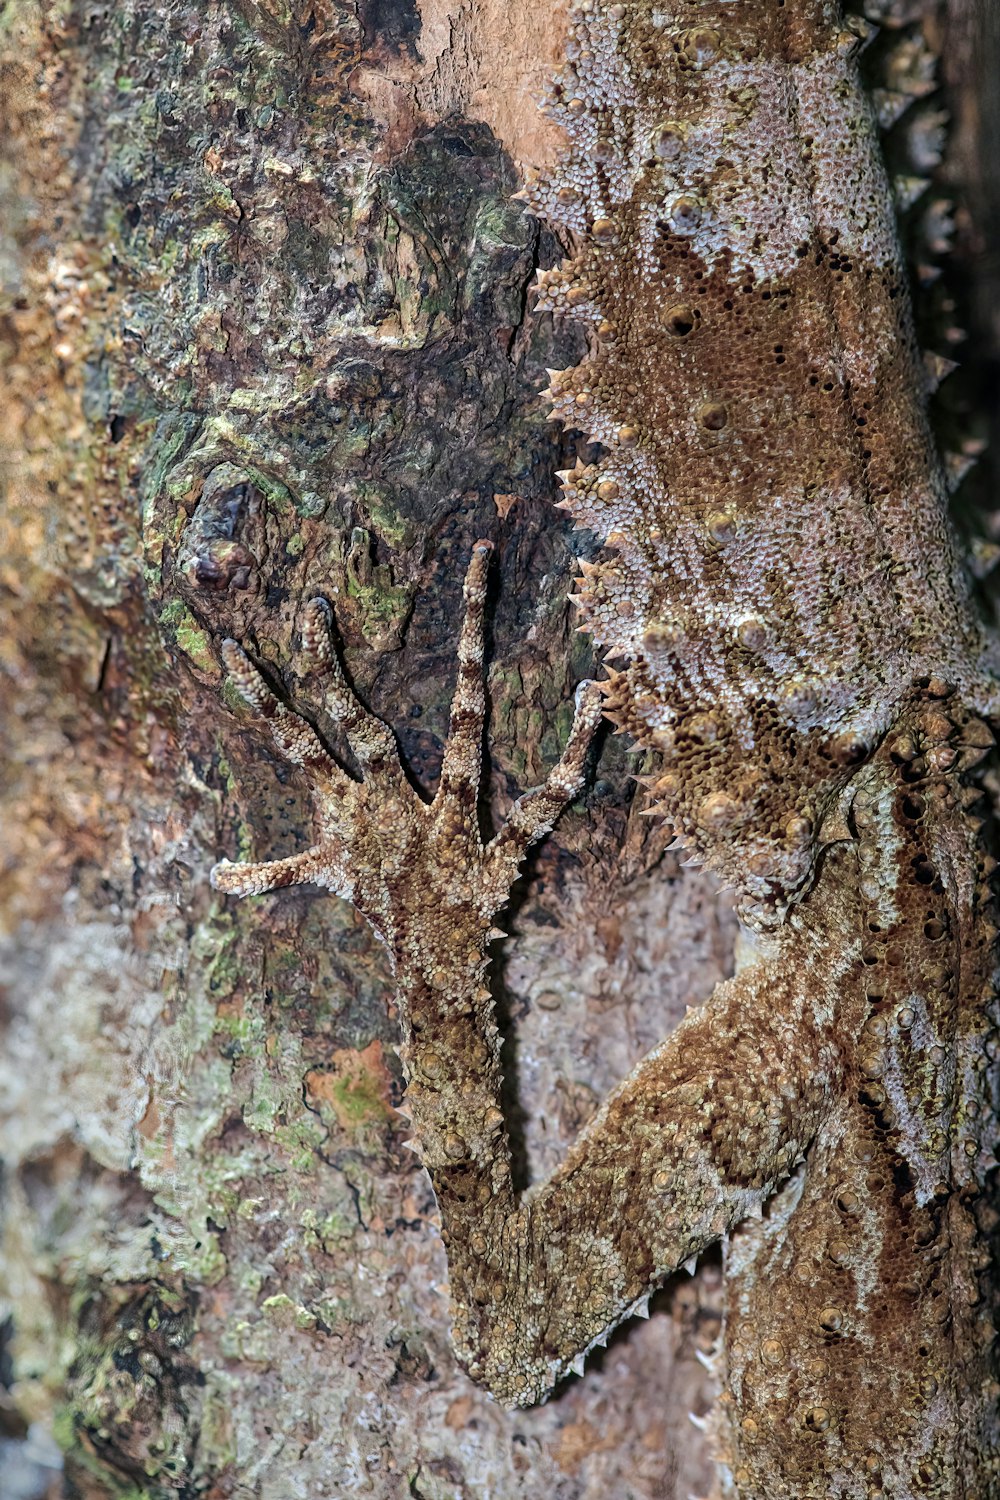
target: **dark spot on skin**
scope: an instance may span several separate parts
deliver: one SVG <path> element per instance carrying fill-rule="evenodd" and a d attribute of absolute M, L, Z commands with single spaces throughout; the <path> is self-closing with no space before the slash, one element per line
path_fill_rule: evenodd
<path fill-rule="evenodd" d="M 665 326 L 672 335 L 679 338 L 686 337 L 693 329 L 695 320 L 694 315 L 688 307 L 676 306 L 668 310 L 665 319 Z"/>

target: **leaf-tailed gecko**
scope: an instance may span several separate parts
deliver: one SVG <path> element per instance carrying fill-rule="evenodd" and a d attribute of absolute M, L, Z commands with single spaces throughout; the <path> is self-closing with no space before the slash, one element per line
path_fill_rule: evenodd
<path fill-rule="evenodd" d="M 304 608 L 304 656 L 331 677 L 326 709 L 345 731 L 363 778 L 347 775 L 306 722 L 276 699 L 234 641 L 223 648 L 228 675 L 315 789 L 316 838 L 306 853 L 269 864 L 218 864 L 215 887 L 240 895 L 310 880 L 353 902 L 388 948 L 395 972 L 413 1138 L 435 1187 L 448 1254 L 455 1348 L 472 1376 L 510 1405 L 538 1402 L 681 1264 L 722 1238 L 727 1243 L 726 1386 L 716 1423 L 723 1492 L 742 1497 L 986 1500 L 1000 1485 L 989 1253 L 998 1042 L 994 913 L 974 773 L 993 739 L 984 721 L 1000 709 L 995 652 L 974 612 L 946 509 L 946 482 L 926 420 L 927 371 L 918 350 L 874 115 L 856 70 L 864 24 L 846 25 L 833 0 L 582 0 L 571 13 L 567 63 L 548 106 L 568 138 L 555 172 L 529 189 L 536 210 L 562 229 L 573 253 L 540 278 L 538 308 L 584 320 L 591 332 L 587 358 L 550 378 L 554 415 L 598 445 L 599 459 L 562 474 L 562 505 L 608 544 L 581 584 L 582 617 L 615 670 L 581 689 L 568 747 L 543 789 L 520 798 L 500 832 L 484 844 L 476 815 L 484 706 L 482 623 L 488 544 L 477 544 L 469 570 L 450 736 L 437 795 L 426 803 L 405 777 L 391 731 L 358 703 L 341 676 L 322 600 Z M 517 1197 L 501 1101 L 500 1043 L 486 977 L 494 925 L 524 856 L 581 785 L 588 741 L 602 712 L 663 758 L 650 796 L 691 852 L 734 886 L 754 955 L 609 1095 L 553 1175 Z"/>

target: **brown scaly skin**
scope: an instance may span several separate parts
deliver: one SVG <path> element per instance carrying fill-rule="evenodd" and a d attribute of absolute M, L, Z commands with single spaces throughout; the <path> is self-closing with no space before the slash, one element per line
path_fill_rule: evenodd
<path fill-rule="evenodd" d="M 758 931 L 789 920 L 810 928 L 830 890 L 829 843 L 856 838 L 860 868 L 842 870 L 862 902 L 850 919 L 862 948 L 863 981 L 843 986 L 837 1015 L 843 1063 L 791 1214 L 738 1237 L 729 1260 L 728 1386 L 719 1438 L 725 1489 L 746 1496 L 988 1495 L 1000 1487 L 991 1316 L 977 1279 L 988 1263 L 996 1091 L 986 1047 L 996 1048 L 995 977 L 985 855 L 963 810 L 975 793 L 960 780 L 992 738 L 974 713 L 997 714 L 996 647 L 977 622 L 947 516 L 945 477 L 927 425 L 928 367 L 917 347 L 874 111 L 860 84 L 856 57 L 870 28 L 830 0 L 707 0 L 701 4 L 598 1 L 571 12 L 567 67 L 554 85 L 549 110 L 567 131 L 566 152 L 529 196 L 571 238 L 571 256 L 541 277 L 537 307 L 581 320 L 592 330 L 588 357 L 550 380 L 554 415 L 599 445 L 597 460 L 562 474 L 564 509 L 607 539 L 606 554 L 585 572 L 579 599 L 586 623 L 616 665 L 606 706 L 615 721 L 666 759 L 651 792 L 682 841 L 737 888 L 742 917 Z M 927 794 L 919 820 L 903 817 L 901 788 Z M 846 1218 L 835 1206 L 846 1178 L 859 1202 Z"/>
<path fill-rule="evenodd" d="M 309 880 L 351 900 L 385 942 L 394 964 L 415 1143 L 434 1181 L 449 1249 L 456 1345 L 472 1372 L 507 1402 L 527 1405 L 542 1398 L 584 1350 L 646 1301 L 656 1283 L 752 1212 L 800 1159 L 840 1084 L 842 1068 L 836 1022 L 839 988 L 859 969 L 858 894 L 830 858 L 829 890 L 812 929 L 790 924 L 750 971 L 720 987 L 610 1098 L 553 1178 L 516 1201 L 500 1104 L 499 1040 L 485 978 L 494 917 L 505 904 L 523 856 L 581 784 L 585 754 L 600 712 L 599 692 L 585 685 L 566 752 L 541 791 L 522 797 L 499 833 L 483 847 L 475 814 L 483 717 L 482 616 L 488 546 L 479 543 L 470 566 L 451 733 L 438 793 L 429 805 L 408 785 L 389 730 L 360 707 L 343 682 L 326 633 L 327 607 L 313 600 L 301 626 L 305 658 L 333 675 L 326 707 L 343 728 L 365 778 L 355 782 L 335 763 L 308 724 L 277 701 L 234 641 L 223 646 L 227 669 L 237 690 L 269 723 L 278 748 L 313 777 L 320 838 L 303 854 L 266 864 L 218 863 L 211 875 L 217 890 L 246 895 Z M 729 1060 L 713 1097 L 706 1096 L 704 1080 L 719 1052 Z"/>
<path fill-rule="evenodd" d="M 336 675 L 329 703 L 365 773 L 361 784 L 342 773 L 304 723 L 277 704 L 233 642 L 224 651 L 236 687 L 269 719 L 279 747 L 314 774 L 320 840 L 306 854 L 268 866 L 217 866 L 216 886 L 240 894 L 311 879 L 351 899 L 385 941 L 394 962 L 415 1139 L 436 1188 L 449 1255 L 455 1347 L 471 1373 L 508 1404 L 537 1402 L 671 1272 L 719 1238 L 727 1241 L 726 1386 L 715 1422 L 723 1492 L 751 1500 L 986 1500 L 1000 1490 L 1000 1455 L 987 1246 L 994 1224 L 997 1015 L 993 916 L 971 778 L 992 737 L 978 715 L 998 710 L 992 648 L 975 617 L 946 514 L 944 477 L 925 422 L 926 377 L 913 335 L 889 192 L 854 57 L 859 42 L 831 0 L 706 0 L 701 6 L 590 3 L 571 14 L 570 62 L 551 105 L 571 141 L 553 179 L 534 188 L 535 204 L 576 239 L 570 260 L 542 277 L 541 307 L 587 319 L 595 335 L 587 360 L 551 381 L 556 414 L 601 445 L 598 461 L 563 475 L 566 509 L 608 538 L 609 550 L 583 581 L 583 617 L 619 667 L 605 692 L 608 715 L 667 759 L 653 794 L 684 842 L 735 885 L 755 955 L 611 1094 L 555 1174 L 517 1199 L 500 1105 L 498 1042 L 485 978 L 490 931 L 523 855 L 579 784 L 597 699 L 587 688 L 561 766 L 484 849 L 477 826 L 484 549 L 472 559 L 452 733 L 439 794 L 425 806 L 403 776 L 389 731 L 362 711 Z M 337 672 L 315 604 L 302 627 L 307 656 Z"/>
<path fill-rule="evenodd" d="M 889 184 L 880 158 L 876 122 L 856 72 L 859 41 L 831 0 L 707 0 L 696 7 L 632 0 L 573 12 L 570 65 L 555 86 L 551 111 L 567 130 L 568 147 L 550 179 L 533 186 L 534 205 L 574 237 L 574 255 L 542 277 L 537 306 L 584 322 L 593 336 L 586 360 L 551 377 L 554 415 L 601 447 L 597 460 L 563 473 L 563 508 L 608 540 L 607 553 L 585 573 L 579 600 L 586 625 L 617 666 L 606 708 L 619 724 L 666 759 L 653 795 L 686 844 L 740 891 L 742 910 L 756 923 L 775 923 L 809 884 L 822 824 L 854 773 L 897 720 L 914 683 L 940 673 L 983 713 L 1000 706 L 993 671 L 998 656 L 973 615 L 946 510 L 946 482 L 925 415 L 929 376 L 915 339 Z"/>
<path fill-rule="evenodd" d="M 984 857 L 958 768 L 981 759 L 983 732 L 938 681 L 915 695 L 904 724 L 856 778 L 841 808 L 842 828 L 823 853 L 812 893 L 777 933 L 761 936 L 756 960 L 723 985 L 611 1095 L 554 1175 L 517 1201 L 500 1103 L 499 1043 L 486 976 L 492 919 L 503 906 L 522 857 L 578 787 L 598 708 L 593 686 L 584 688 L 567 751 L 543 790 L 518 801 L 506 826 L 484 847 L 475 814 L 483 711 L 481 630 L 487 547 L 479 545 L 470 568 L 452 732 L 437 797 L 427 805 L 406 781 L 389 730 L 360 707 L 340 677 L 319 600 L 307 608 L 302 631 L 306 659 L 333 675 L 327 702 L 365 773 L 358 783 L 338 767 L 306 723 L 277 702 L 234 642 L 223 649 L 233 684 L 270 723 L 278 747 L 313 777 L 320 837 L 308 852 L 267 865 L 218 864 L 212 883 L 231 894 L 250 894 L 310 879 L 351 900 L 383 938 L 394 963 L 414 1140 L 435 1185 L 449 1256 L 456 1348 L 472 1374 L 511 1405 L 537 1401 L 672 1271 L 761 1209 L 768 1195 L 806 1158 L 804 1185 L 792 1212 L 740 1231 L 730 1253 L 729 1400 L 737 1438 L 726 1471 L 741 1496 L 986 1496 L 997 1445 L 988 1367 L 992 1331 L 975 1273 L 985 1269 L 976 1201 L 991 1161 L 984 1037 L 996 1024 Z"/>
<path fill-rule="evenodd" d="M 997 1080 L 988 1055 L 996 1051 L 996 970 L 989 875 L 994 861 L 979 847 L 978 823 L 965 809 L 978 795 L 953 770 L 960 756 L 974 761 L 985 734 L 949 697 L 924 696 L 857 780 L 850 799 L 852 881 L 859 891 L 860 965 L 837 1007 L 845 1070 L 807 1156 L 806 1169 L 782 1211 L 734 1239 L 727 1252 L 727 1352 L 731 1437 L 723 1438 L 732 1493 L 823 1500 L 828 1496 L 984 1498 L 997 1492 L 998 1460 L 993 1312 L 988 1236 L 992 1217 L 984 1192 L 993 1163 Z M 822 879 L 800 913 L 808 923 Z"/>

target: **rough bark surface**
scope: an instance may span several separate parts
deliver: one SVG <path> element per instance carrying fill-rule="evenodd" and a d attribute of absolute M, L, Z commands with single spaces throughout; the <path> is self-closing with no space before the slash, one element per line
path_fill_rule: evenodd
<path fill-rule="evenodd" d="M 284 663 L 300 601 L 314 591 L 331 599 L 356 688 L 396 729 L 415 777 L 433 787 L 447 723 L 462 575 L 474 538 L 496 540 L 490 687 L 494 812 L 554 762 L 587 653 L 565 598 L 582 539 L 551 509 L 552 472 L 563 460 L 538 394 L 547 364 L 567 362 L 547 320 L 525 323 L 526 289 L 538 262 L 556 257 L 525 208 L 508 201 L 519 180 L 488 116 L 499 98 L 527 160 L 543 160 L 544 126 L 530 96 L 546 61 L 524 40 L 525 80 L 497 89 L 482 59 L 496 16 L 424 17 L 405 7 L 223 5 L 16 6 L 4 15 L 4 542 L 3 1071 L 5 1407 L 9 1437 L 9 1498 L 63 1492 L 80 1495 L 385 1496 L 683 1494 L 705 1482 L 705 1460 L 686 1414 L 709 1400 L 694 1352 L 714 1335 L 712 1273 L 664 1293 L 661 1316 L 615 1341 L 601 1367 L 543 1410 L 505 1414 L 455 1368 L 448 1348 L 444 1258 L 426 1176 L 406 1150 L 384 964 L 366 927 L 339 901 L 301 891 L 246 909 L 213 894 L 206 875 L 220 851 L 249 853 L 242 815 L 269 818 L 274 836 L 259 858 L 294 851 L 308 831 L 302 784 L 276 756 L 262 756 L 233 700 L 221 701 L 217 642 L 232 633 Z M 542 850 L 524 880 L 502 977 L 528 1170 L 551 1167 L 607 1088 L 729 968 L 732 926 L 725 901 L 667 860 L 631 805 L 625 758 L 610 746 L 587 800 Z"/>
<path fill-rule="evenodd" d="M 220 692 L 219 640 L 237 635 L 282 677 L 301 600 L 320 592 L 333 604 L 349 671 L 361 697 L 394 726 L 415 778 L 434 787 L 448 720 L 462 576 L 475 537 L 496 541 L 490 676 L 491 813 L 543 778 L 565 739 L 573 683 L 591 664 L 565 595 L 586 541 L 552 508 L 553 472 L 566 462 L 539 395 L 546 367 L 574 361 L 573 332 L 526 315 L 527 285 L 559 252 L 511 195 L 523 166 L 545 166 L 554 142 L 532 99 L 560 50 L 559 6 L 209 3 L 74 3 L 0 10 L 0 357 L 3 361 L 0 702 L 0 986 L 3 1195 L 0 1256 L 3 1500 L 56 1496 L 426 1497 L 684 1497 L 711 1484 L 706 1444 L 687 1418 L 713 1396 L 700 1362 L 718 1332 L 719 1274 L 710 1264 L 662 1292 L 650 1323 L 630 1326 L 545 1408 L 504 1413 L 456 1368 L 448 1348 L 444 1258 L 427 1177 L 406 1150 L 384 960 L 364 923 L 336 899 L 301 890 L 234 905 L 211 892 L 206 875 L 220 852 L 263 859 L 296 852 L 309 836 L 304 783 L 250 734 L 235 698 Z M 588 792 L 527 869 L 499 976 L 527 1177 L 552 1168 L 605 1091 L 732 967 L 733 918 L 711 882 L 681 868 L 632 805 L 626 758 L 610 741 Z"/>

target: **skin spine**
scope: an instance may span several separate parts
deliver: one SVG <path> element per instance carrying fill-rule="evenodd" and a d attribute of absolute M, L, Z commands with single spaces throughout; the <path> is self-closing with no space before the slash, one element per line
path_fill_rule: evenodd
<path fill-rule="evenodd" d="M 475 816 L 483 713 L 482 618 L 488 545 L 473 553 L 449 746 L 438 794 L 426 804 L 405 779 L 390 731 L 362 709 L 341 679 L 321 601 L 307 607 L 301 632 L 306 663 L 331 677 L 326 710 L 345 732 L 363 779 L 348 777 L 308 725 L 276 700 L 234 642 L 223 649 L 231 679 L 315 788 L 317 843 L 292 861 L 215 867 L 215 886 L 242 895 L 310 879 L 351 900 L 387 945 L 396 972 L 413 1141 L 435 1184 L 448 1252 L 456 1350 L 472 1375 L 510 1405 L 537 1402 L 670 1273 L 718 1239 L 727 1242 L 726 1386 L 713 1424 L 724 1494 L 797 1500 L 986 1500 L 1000 1485 L 990 1261 L 998 1046 L 994 912 L 973 777 L 993 738 L 981 718 L 998 710 L 992 648 L 974 614 L 946 510 L 946 486 L 924 413 L 926 390 L 874 118 L 856 73 L 860 31 L 824 0 L 584 3 L 571 13 L 567 64 L 549 104 L 569 143 L 552 176 L 531 188 L 535 208 L 565 231 L 572 253 L 540 279 L 539 308 L 586 321 L 592 337 L 584 362 L 550 377 L 553 413 L 601 451 L 561 476 L 564 508 L 608 543 L 581 583 L 582 616 L 611 662 L 602 711 L 664 760 L 651 796 L 695 854 L 737 887 L 742 919 L 758 933 L 755 960 L 717 990 L 613 1092 L 551 1177 L 516 1198 L 501 1105 L 500 1046 L 486 977 L 493 926 L 525 853 L 580 785 L 600 696 L 586 685 L 566 752 L 544 789 L 518 801 L 506 826 L 484 845 Z"/>

